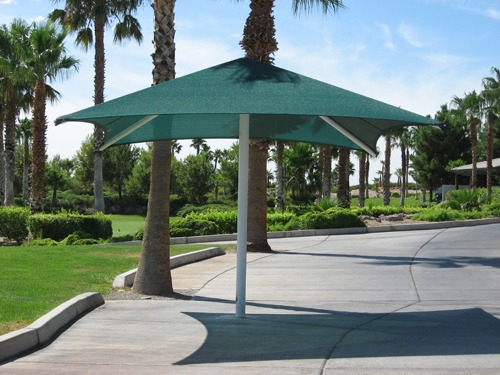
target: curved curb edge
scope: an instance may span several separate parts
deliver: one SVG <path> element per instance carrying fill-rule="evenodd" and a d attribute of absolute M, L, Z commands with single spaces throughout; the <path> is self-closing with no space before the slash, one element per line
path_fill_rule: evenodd
<path fill-rule="evenodd" d="M 104 304 L 104 297 L 99 293 L 91 292 L 78 295 L 58 306 L 48 313 L 38 319 L 26 328 L 20 329 L 0 336 L 0 363 L 8 359 L 48 343 L 64 328 L 90 311 Z"/>
<path fill-rule="evenodd" d="M 224 250 L 220 248 L 216 247 L 211 247 L 209 248 L 184 254 L 177 255 L 170 258 L 170 265 L 171 269 L 173 269 L 187 264 L 196 262 L 200 261 L 225 254 Z M 121 274 L 116 277 L 113 282 L 113 288 L 118 288 L 129 287 L 133 286 L 133 284 L 137 270 L 137 268 L 129 271 Z"/>

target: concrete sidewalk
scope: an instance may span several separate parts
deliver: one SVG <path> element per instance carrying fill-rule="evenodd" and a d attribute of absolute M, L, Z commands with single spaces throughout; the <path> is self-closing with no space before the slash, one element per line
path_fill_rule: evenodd
<path fill-rule="evenodd" d="M 247 319 L 234 318 L 235 270 L 235 254 L 228 254 L 173 270 L 174 287 L 180 291 L 197 290 L 194 300 L 163 300 L 109 301 L 77 322 L 46 348 L 0 366 L 0 374 L 301 374 L 499 374 L 500 367 L 500 224 L 475 227 L 421 231 L 273 239 L 270 243 L 276 254 L 248 254 Z"/>

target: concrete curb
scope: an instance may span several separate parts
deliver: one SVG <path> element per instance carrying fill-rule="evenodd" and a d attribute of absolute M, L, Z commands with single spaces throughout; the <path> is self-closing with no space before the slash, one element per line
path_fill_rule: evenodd
<path fill-rule="evenodd" d="M 170 258 L 170 263 L 171 269 L 173 269 L 187 264 L 196 262 L 225 254 L 223 250 L 217 247 L 213 247 L 205 249 L 185 254 L 174 256 Z M 121 274 L 116 277 L 113 282 L 113 287 L 116 288 L 130 287 L 134 285 L 133 284 L 137 270 L 137 268 L 129 271 Z"/>
<path fill-rule="evenodd" d="M 65 327 L 69 324 L 100 305 L 104 304 L 104 297 L 99 293 L 84 293 L 73 298 L 60 305 L 25 328 L 0 336 L 0 363 L 7 359 L 48 343 Z"/>
<path fill-rule="evenodd" d="M 300 237 L 309 236 L 336 235 L 351 234 L 374 233 L 380 232 L 401 231 L 435 229 L 442 229 L 492 224 L 500 223 L 500 218 L 489 218 L 485 219 L 479 219 L 460 221 L 432 222 L 417 222 L 410 224 L 397 224 L 397 222 L 391 225 L 385 225 L 378 227 L 337 228 L 327 229 L 296 230 L 292 231 L 268 232 L 268 239 L 275 238 Z M 237 233 L 232 234 L 213 235 L 186 237 L 179 237 L 171 238 L 171 244 L 181 244 L 207 242 L 229 241 L 233 241 L 237 240 Z"/>

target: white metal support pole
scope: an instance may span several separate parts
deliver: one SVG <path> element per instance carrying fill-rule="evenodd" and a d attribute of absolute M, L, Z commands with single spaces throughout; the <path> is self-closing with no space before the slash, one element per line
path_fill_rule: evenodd
<path fill-rule="evenodd" d="M 246 288 L 247 234 L 248 195 L 248 170 L 249 148 L 249 126 L 250 118 L 249 114 L 240 114 L 239 142 L 239 160 L 238 183 L 238 206 L 237 229 L 237 258 L 236 281 L 236 318 L 245 318 L 246 296 Z"/>

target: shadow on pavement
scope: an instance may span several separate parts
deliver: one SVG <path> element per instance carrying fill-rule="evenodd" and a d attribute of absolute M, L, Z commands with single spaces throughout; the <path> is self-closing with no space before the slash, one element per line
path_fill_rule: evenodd
<path fill-rule="evenodd" d="M 412 265 L 420 265 L 438 268 L 462 268 L 468 265 L 473 265 L 497 268 L 500 268 L 500 258 L 478 257 L 458 257 L 432 258 L 418 257 L 414 258 L 410 256 L 406 257 L 388 256 L 374 256 L 366 255 L 344 254 L 320 253 L 301 252 L 291 251 L 281 253 L 284 255 L 295 255 L 318 256 L 328 257 L 347 258 L 365 260 L 364 264 L 387 265 L 393 266 L 414 264 Z"/>
<path fill-rule="evenodd" d="M 202 347 L 175 365 L 230 362 L 275 361 L 297 359 L 313 359 L 412 356 L 433 356 L 487 354 L 500 354 L 500 320 L 479 308 L 438 311 L 414 312 L 399 312 L 384 314 L 352 313 L 313 309 L 306 313 L 306 308 L 281 306 L 282 309 L 295 310 L 296 313 L 284 314 L 249 314 L 246 319 L 239 319 L 231 315 L 191 312 L 185 313 L 202 323 L 208 332 Z M 266 306 L 274 309 L 281 308 L 275 304 Z M 265 307 L 265 304 L 248 303 L 255 306 Z M 225 303 L 230 301 L 218 300 Z"/>

